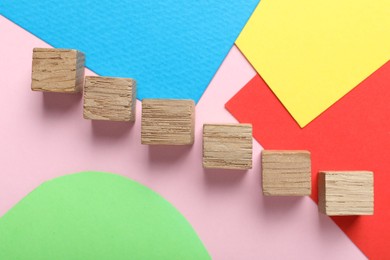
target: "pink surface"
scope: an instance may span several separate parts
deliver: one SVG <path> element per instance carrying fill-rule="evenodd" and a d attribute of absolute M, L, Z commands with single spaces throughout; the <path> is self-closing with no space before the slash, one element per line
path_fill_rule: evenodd
<path fill-rule="evenodd" d="M 0 182 L 0 215 L 2 215 L 42 182 L 66 174 L 87 170 L 107 171 L 122 174 L 147 186 L 159 193 L 176 207 L 191 223 L 214 259 L 243 259 L 276 258 L 303 259 L 309 258 L 324 259 L 363 259 L 364 256 L 329 218 L 317 213 L 317 206 L 308 198 L 264 198 L 261 193 L 259 156 L 262 147 L 254 141 L 254 168 L 248 172 L 203 170 L 201 161 L 202 133 L 202 123 L 237 121 L 224 109 L 224 104 L 256 74 L 235 47 L 231 51 L 196 107 L 196 141 L 192 147 L 148 147 L 140 144 L 140 102 L 137 103 L 137 122 L 133 125 L 124 123 L 94 122 L 82 119 L 82 95 L 44 94 L 30 91 L 32 47 L 48 47 L 45 43 L 0 16 L 0 30 L 3 36 L 0 45 L 0 84 L 2 91 L 0 98 L 1 141 L 0 152 L 1 163 Z"/>

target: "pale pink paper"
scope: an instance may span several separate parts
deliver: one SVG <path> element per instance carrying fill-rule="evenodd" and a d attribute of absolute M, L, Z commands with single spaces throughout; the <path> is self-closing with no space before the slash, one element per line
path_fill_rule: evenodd
<path fill-rule="evenodd" d="M 123 123 L 93 122 L 82 118 L 82 95 L 45 94 L 30 91 L 32 51 L 33 47 L 49 47 L 49 45 L 0 16 L 0 32 L 2 36 L 0 42 L 0 123 L 0 167 L 0 216 L 4 214 L 21 199 L 44 181 L 63 175 L 88 170 L 112 172 L 126 176 L 147 186 L 160 194 L 174 205 L 191 223 L 214 259 L 364 259 L 364 256 L 329 218 L 318 214 L 317 207 L 310 198 L 266 198 L 262 196 L 260 184 L 260 145 L 254 141 L 254 168 L 248 172 L 202 170 L 202 123 L 235 123 L 235 119 L 224 109 L 224 104 L 255 75 L 254 71 L 234 46 L 196 107 L 196 141 L 192 147 L 148 147 L 140 144 L 140 102 L 137 102 L 137 120 L 134 125 Z"/>

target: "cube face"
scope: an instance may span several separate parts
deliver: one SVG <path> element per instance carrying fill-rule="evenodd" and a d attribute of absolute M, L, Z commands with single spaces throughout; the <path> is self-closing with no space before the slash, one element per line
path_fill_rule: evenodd
<path fill-rule="evenodd" d="M 305 196 L 311 194 L 311 156 L 309 151 L 280 151 L 264 150 L 261 155 L 262 167 L 262 182 L 263 194 L 267 196 Z"/>
<path fill-rule="evenodd" d="M 141 143 L 148 145 L 189 145 L 194 143 L 195 109 L 195 104 L 193 100 L 154 99 L 144 99 L 142 102 L 141 138 Z"/>
<path fill-rule="evenodd" d="M 244 170 L 252 168 L 252 125 L 248 124 L 230 124 L 225 125 L 221 124 L 205 124 L 203 128 L 203 168 L 232 169 Z"/>
<path fill-rule="evenodd" d="M 31 89 L 34 91 L 57 92 L 64 93 L 76 93 L 82 90 L 84 79 L 84 68 L 85 58 L 84 54 L 76 50 L 66 49 L 38 48 L 34 48 L 33 52 L 32 75 L 32 82 Z"/>
<path fill-rule="evenodd" d="M 373 172 L 367 171 L 326 171 L 319 173 L 319 204 L 318 204 L 320 212 L 332 216 L 355 215 L 372 215 L 374 211 L 374 193 L 373 189 L 374 181 Z"/>
<path fill-rule="evenodd" d="M 84 110 L 83 114 L 85 119 L 119 121 L 135 121 L 136 90 L 136 84 L 135 80 L 127 78 L 116 78 L 93 76 L 88 76 L 85 78 L 84 91 Z"/>

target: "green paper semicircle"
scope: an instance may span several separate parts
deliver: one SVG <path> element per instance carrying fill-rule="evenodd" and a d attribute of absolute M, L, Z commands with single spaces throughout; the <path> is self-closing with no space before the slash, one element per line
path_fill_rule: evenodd
<path fill-rule="evenodd" d="M 0 219 L 0 259 L 99 259 L 210 259 L 208 252 L 191 226 L 181 214 L 168 202 L 151 190 L 140 184 L 118 175 L 96 172 L 84 172 L 54 179 L 41 185 L 22 200 Z"/>

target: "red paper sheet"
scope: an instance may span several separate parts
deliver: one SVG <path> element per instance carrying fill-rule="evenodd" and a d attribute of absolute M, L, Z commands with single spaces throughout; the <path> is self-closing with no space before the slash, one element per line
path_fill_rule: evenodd
<path fill-rule="evenodd" d="M 390 259 L 390 118 L 390 61 L 359 85 L 337 103 L 331 107 L 302 130 L 260 77 L 256 76 L 226 104 L 227 110 L 237 118 L 241 123 L 253 123 L 254 136 L 265 149 L 306 149 L 312 152 L 313 191 L 312 198 L 317 202 L 317 174 L 319 170 L 374 170 L 375 216 L 333 217 L 334 220 L 358 247 L 371 259 Z"/>

